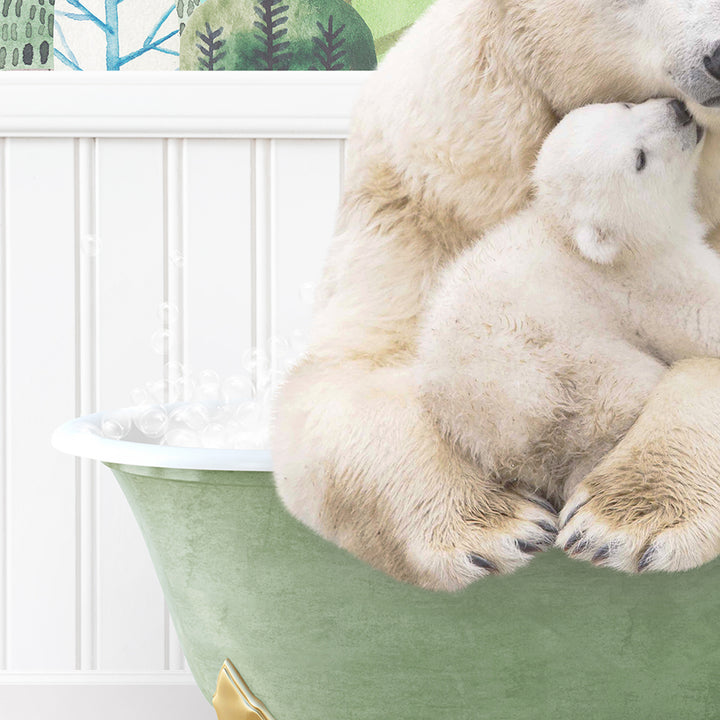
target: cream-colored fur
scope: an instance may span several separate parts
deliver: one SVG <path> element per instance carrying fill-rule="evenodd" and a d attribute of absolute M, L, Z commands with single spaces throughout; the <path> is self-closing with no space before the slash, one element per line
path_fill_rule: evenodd
<path fill-rule="evenodd" d="M 652 100 L 638 106 L 592 105 L 572 112 L 554 129 L 543 146 L 536 172 L 537 198 L 530 207 L 485 236 L 445 270 L 432 297 L 420 331 L 417 370 L 421 399 L 451 443 L 500 485 L 517 484 L 561 502 L 628 432 L 671 363 L 697 355 L 720 355 L 720 257 L 704 243 L 705 229 L 694 209 L 694 184 L 701 134 L 693 121 L 682 125 L 668 100 Z M 598 494 L 619 489 L 610 477 L 602 489 L 591 480 L 572 496 L 575 504 L 592 499 L 562 533 L 560 542 L 571 551 L 623 569 L 676 569 L 695 566 L 720 553 L 720 518 L 697 513 L 697 502 L 677 487 L 671 504 L 661 482 L 634 490 L 645 498 L 641 522 L 648 528 L 641 536 L 622 526 L 628 511 L 615 501 L 589 514 L 602 499 Z M 655 539 L 680 513 L 685 514 L 682 533 L 669 534 L 660 553 Z M 506 565 L 495 547 L 485 554 L 478 546 L 474 551 L 497 568 Z M 720 478 L 705 478 L 706 492 L 715 492 L 715 506 L 720 508 Z M 622 489 L 632 508 L 632 487 Z M 613 523 L 622 530 L 614 536 L 606 526 Z M 677 547 L 689 535 L 696 542 Z"/>
<path fill-rule="evenodd" d="M 659 95 L 681 95 L 710 131 L 702 152 L 700 202 L 704 217 L 714 225 L 720 223 L 720 112 L 699 105 L 720 95 L 720 84 L 707 73 L 702 60 L 720 43 L 720 0 L 679 3 L 675 0 L 438 0 L 393 50 L 369 82 L 357 109 L 348 148 L 347 180 L 338 223 L 318 297 L 310 353 L 289 378 L 279 397 L 273 448 L 278 491 L 292 513 L 326 537 L 400 578 L 432 588 L 457 589 L 488 572 L 467 559 L 473 547 L 490 537 L 513 549 L 516 523 L 555 520 L 552 513 L 509 489 L 502 511 L 484 506 L 482 489 L 493 481 L 446 443 L 419 399 L 411 370 L 417 339 L 417 321 L 442 267 L 484 232 L 527 204 L 531 194 L 530 171 L 544 138 L 567 111 L 591 102 L 640 101 Z"/>

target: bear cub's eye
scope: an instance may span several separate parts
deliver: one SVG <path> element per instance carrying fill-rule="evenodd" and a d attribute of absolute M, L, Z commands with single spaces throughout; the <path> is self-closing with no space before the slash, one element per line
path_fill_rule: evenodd
<path fill-rule="evenodd" d="M 642 171 L 645 167 L 647 163 L 647 159 L 645 151 L 642 149 L 638 151 L 636 161 L 636 169 L 638 172 Z"/>

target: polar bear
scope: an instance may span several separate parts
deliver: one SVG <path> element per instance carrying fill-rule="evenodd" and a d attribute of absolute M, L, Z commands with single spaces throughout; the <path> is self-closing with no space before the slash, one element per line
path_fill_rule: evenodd
<path fill-rule="evenodd" d="M 433 589 L 460 589 L 484 573 L 468 562 L 466 549 L 489 533 L 502 533 L 507 524 L 543 512 L 545 522 L 556 522 L 555 510 L 541 497 L 527 497 L 509 488 L 502 494 L 474 463 L 447 443 L 419 399 L 412 368 L 417 345 L 418 320 L 442 267 L 496 224 L 525 206 L 531 197 L 530 171 L 542 142 L 563 115 L 581 105 L 615 101 L 640 102 L 660 95 L 681 97 L 708 131 L 700 159 L 698 206 L 705 221 L 715 229 L 720 220 L 720 0 L 438 0 L 391 51 L 366 86 L 357 107 L 348 144 L 345 186 L 336 230 L 318 292 L 308 355 L 289 376 L 277 399 L 273 451 L 277 490 L 290 511 L 316 531 L 399 579 Z M 665 426 L 666 413 L 647 420 L 648 435 L 633 435 L 638 457 L 651 436 L 672 460 L 676 451 L 677 424 Z M 708 461 L 717 462 L 720 428 L 707 456 L 681 458 L 687 473 L 701 484 Z M 710 360 L 668 377 L 668 389 L 690 387 L 714 366 Z M 631 484 L 630 470 L 619 462 L 614 471 Z M 683 417 L 689 430 L 700 417 L 689 410 Z M 673 474 L 680 458 L 663 469 Z M 639 470 L 644 475 L 658 471 L 654 466 Z"/>
<path fill-rule="evenodd" d="M 537 196 L 530 206 L 489 233 L 444 270 L 420 324 L 417 366 L 419 395 L 447 439 L 478 466 L 484 476 L 562 502 L 627 433 L 672 363 L 699 355 L 720 356 L 720 257 L 703 242 L 706 230 L 695 209 L 695 174 L 705 133 L 678 100 L 655 100 L 635 106 L 625 103 L 586 106 L 567 115 L 544 141 L 534 175 Z M 707 516 L 707 506 L 677 487 L 656 524 L 647 523 L 635 534 L 616 529 L 587 515 L 590 494 L 574 499 L 573 508 L 584 503 L 561 534 L 559 543 L 574 555 L 627 571 L 690 568 L 720 554 L 720 517 Z M 555 541 L 555 527 L 541 520 L 516 525 L 510 535 L 497 535 L 484 545 L 486 555 L 471 554 L 474 564 L 488 572 L 508 571 L 527 562 L 535 552 Z M 665 488 L 656 486 L 645 489 L 646 503 L 663 505 Z M 716 506 L 720 501 L 720 478 L 713 478 L 704 490 Z M 621 513 L 622 491 L 611 483 L 606 493 L 614 493 L 613 514 Z M 643 501 L 634 496 L 628 510 L 640 513 Z"/>

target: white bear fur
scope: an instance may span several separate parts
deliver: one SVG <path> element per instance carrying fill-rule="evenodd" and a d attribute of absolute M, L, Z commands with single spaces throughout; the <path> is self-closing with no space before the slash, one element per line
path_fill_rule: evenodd
<path fill-rule="evenodd" d="M 531 195 L 530 173 L 543 140 L 565 113 L 584 104 L 617 101 L 640 102 L 659 95 L 680 95 L 708 129 L 700 163 L 698 201 L 704 220 L 713 228 L 720 223 L 720 111 L 699 106 L 720 94 L 720 85 L 702 69 L 703 58 L 720 42 L 720 0 L 644 0 L 438 0 L 390 53 L 369 82 L 358 104 L 349 141 L 346 184 L 337 229 L 325 268 L 308 355 L 289 378 L 278 398 L 273 448 L 277 489 L 292 513 L 325 536 L 401 580 L 437 589 L 458 589 L 488 572 L 468 560 L 469 554 L 499 554 L 498 570 L 508 572 L 528 560 L 516 547 L 518 532 L 532 538 L 538 522 L 555 523 L 555 514 L 538 499 L 503 488 L 444 440 L 433 418 L 421 404 L 413 372 L 419 317 L 444 265 L 495 225 L 527 205 Z"/>
<path fill-rule="evenodd" d="M 694 208 L 695 171 L 700 150 L 695 122 L 681 127 L 666 100 L 653 100 L 637 106 L 593 105 L 572 112 L 554 129 L 543 146 L 536 170 L 537 199 L 524 211 L 499 225 L 443 271 L 420 329 L 417 369 L 420 396 L 450 442 L 473 459 L 483 473 L 503 483 L 519 482 L 560 502 L 628 431 L 671 363 L 699 355 L 720 356 L 720 257 L 704 243 L 705 228 Z M 638 172 L 635 161 L 640 150 L 647 155 L 647 165 Z"/>

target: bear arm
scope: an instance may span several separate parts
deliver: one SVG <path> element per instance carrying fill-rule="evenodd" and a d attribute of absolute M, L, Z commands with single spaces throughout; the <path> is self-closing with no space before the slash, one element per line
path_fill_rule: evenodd
<path fill-rule="evenodd" d="M 668 363 L 700 356 L 720 357 L 720 257 L 707 246 L 702 245 L 669 260 L 664 275 L 667 279 L 658 281 L 657 274 L 655 278 L 656 286 L 647 303 L 648 307 L 639 320 L 643 330 L 642 334 L 660 357 Z"/>

